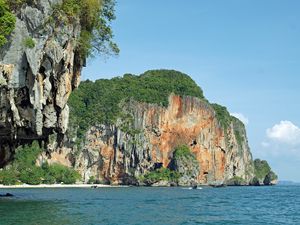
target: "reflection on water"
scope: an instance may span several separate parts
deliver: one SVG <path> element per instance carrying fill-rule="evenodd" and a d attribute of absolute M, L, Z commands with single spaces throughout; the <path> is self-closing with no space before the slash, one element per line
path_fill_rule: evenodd
<path fill-rule="evenodd" d="M 261 224 L 265 225 L 272 224 L 297 224 L 300 220 L 300 186 L 278 186 L 276 187 L 231 187 L 221 189 L 205 188 L 201 190 L 191 190 L 180 188 L 110 188 L 88 189 L 29 189 L 5 190 L 4 193 L 8 192 L 13 193 L 17 197 L 0 199 L 0 224 L 22 224 L 28 225 L 43 224 L 59 225 L 70 224 L 74 225 L 103 224 L 107 225 L 114 224 L 151 224 L 155 225 L 176 224 Z"/>

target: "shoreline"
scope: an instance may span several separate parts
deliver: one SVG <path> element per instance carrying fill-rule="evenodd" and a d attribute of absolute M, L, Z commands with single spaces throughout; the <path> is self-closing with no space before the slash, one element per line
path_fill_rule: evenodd
<path fill-rule="evenodd" d="M 117 188 L 132 187 L 129 185 L 115 185 L 95 184 L 47 184 L 31 185 L 27 184 L 11 185 L 6 185 L 0 184 L 0 190 L 3 189 L 28 189 L 49 188 L 54 188 L 52 189 L 61 188 L 111 188 Z M 257 186 L 249 185 L 214 185 L 203 184 L 196 186 L 199 188 L 215 188 L 236 187 L 254 187 L 273 186 L 279 186 L 277 185 L 261 185 Z M 171 187 L 173 186 L 146 186 L 143 185 L 139 186 L 133 186 L 136 187 Z M 189 188 L 192 186 L 174 186 L 174 187 Z"/>
<path fill-rule="evenodd" d="M 8 185 L 8 186 L 0 184 L 0 189 L 18 189 L 37 188 L 112 188 L 123 187 L 127 187 L 129 186 L 113 185 L 95 184 L 48 184 L 30 185 L 26 184 L 16 185 Z"/>

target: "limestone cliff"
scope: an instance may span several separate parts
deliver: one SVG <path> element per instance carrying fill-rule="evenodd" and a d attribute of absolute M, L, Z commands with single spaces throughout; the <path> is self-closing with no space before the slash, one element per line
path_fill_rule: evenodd
<path fill-rule="evenodd" d="M 224 183 L 234 177 L 241 177 L 249 184 L 254 175 L 252 156 L 249 149 L 244 125 L 237 119 L 233 118 L 228 127 L 224 128 L 218 119 L 214 108 L 206 101 L 195 97 L 179 96 L 172 94 L 169 98 L 169 106 L 165 107 L 155 104 L 143 103 L 131 100 L 122 104 L 123 112 L 132 116 L 132 120 L 126 120 L 119 118 L 115 124 L 100 124 L 90 127 L 87 131 L 81 146 L 74 146 L 75 139 L 67 138 L 65 147 L 54 150 L 48 160 L 51 163 L 57 162 L 75 167 L 82 175 L 86 183 L 92 176 L 101 182 L 108 182 L 114 184 L 137 184 L 140 176 L 161 167 L 170 168 L 172 163 L 174 150 L 177 146 L 184 144 L 189 146 L 190 150 L 195 156 L 197 162 L 182 162 L 178 172 L 191 171 L 188 179 L 181 180 L 181 185 L 190 185 L 195 182 L 199 184 L 217 184 Z"/>
<path fill-rule="evenodd" d="M 53 6 L 61 2 L 60 0 L 39 0 L 24 5 L 14 12 L 16 19 L 15 29 L 8 39 L 8 43 L 3 46 L 0 51 L 0 168 L 8 161 L 15 146 L 25 142 L 30 142 L 37 139 L 43 140 L 47 139 L 48 135 L 54 131 L 60 134 L 64 134 L 68 126 L 68 121 L 69 109 L 67 105 L 68 98 L 72 90 L 78 86 L 82 62 L 76 50 L 76 41 L 80 34 L 80 25 L 79 20 L 73 20 L 67 23 L 57 18 L 53 18 Z"/>
<path fill-rule="evenodd" d="M 115 78 L 110 82 L 100 82 L 98 87 L 78 102 L 71 102 L 71 110 L 79 112 L 68 127 L 69 109 L 67 104 L 70 94 L 79 84 L 80 73 L 85 59 L 78 51 L 78 43 L 81 36 L 82 22 L 88 23 L 84 14 L 79 18 L 68 15 L 62 16 L 52 13 L 63 0 L 38 0 L 34 1 L 16 1 L 22 3 L 11 9 L 16 19 L 15 27 L 12 33 L 7 35 L 7 43 L 0 48 L 0 169 L 11 160 L 15 147 L 38 139 L 48 149 L 40 157 L 40 163 L 47 161 L 51 163 L 58 162 L 74 168 L 80 172 L 86 182 L 92 177 L 101 182 L 107 182 L 115 184 L 142 184 L 141 177 L 160 168 L 169 168 L 183 175 L 177 182 L 182 185 L 189 185 L 193 183 L 206 184 L 216 184 L 225 183 L 236 176 L 249 183 L 254 175 L 253 160 L 248 146 L 245 128 L 240 121 L 230 116 L 227 111 L 209 103 L 204 97 L 201 89 L 186 75 L 176 71 L 163 70 L 147 72 L 141 76 L 127 74 L 122 78 Z M 174 150 L 181 145 L 187 145 L 194 157 L 174 159 Z M 111 31 L 105 27 L 105 31 L 97 40 L 101 47 L 111 36 Z M 112 20 L 114 16 L 104 10 L 104 14 L 109 17 L 108 21 Z M 97 103 L 99 98 L 104 100 Z M 112 9 L 110 6 L 103 9 Z M 110 46 L 115 46 L 110 42 Z"/>

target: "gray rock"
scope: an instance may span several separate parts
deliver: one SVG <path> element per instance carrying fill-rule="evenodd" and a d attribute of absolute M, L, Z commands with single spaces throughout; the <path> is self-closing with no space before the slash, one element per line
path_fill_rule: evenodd
<path fill-rule="evenodd" d="M 178 184 L 181 186 L 192 186 L 198 183 L 198 181 L 197 180 L 200 172 L 200 168 L 199 163 L 196 159 L 194 155 L 191 152 L 190 154 L 185 156 L 181 156 L 177 158 L 173 157 L 170 164 L 170 168 L 175 171 L 179 172 L 182 175 L 179 179 Z"/>
<path fill-rule="evenodd" d="M 55 126 L 57 122 L 56 111 L 53 104 L 49 104 L 45 106 L 43 111 L 44 119 L 44 124 L 43 126 L 47 128 L 51 128 L 55 127 Z"/>
<path fill-rule="evenodd" d="M 60 0 L 38 0 L 36 4 L 29 4 L 23 7 L 17 15 L 16 26 L 14 31 L 9 39 L 9 43 L 4 46 L 0 51 L 0 85 L 1 89 L 0 94 L 0 141 L 1 139 L 0 148 L 2 143 L 20 143 L 36 139 L 45 139 L 53 132 L 65 134 L 68 124 L 68 116 L 69 110 L 67 103 L 70 94 L 73 89 L 77 87 L 82 66 L 80 56 L 76 54 L 76 48 L 75 44 L 80 35 L 81 28 L 79 21 L 75 19 L 70 24 L 58 23 L 46 23 L 51 15 L 53 5 L 62 1 Z M 28 38 L 32 38 L 35 44 L 33 48 L 26 46 L 24 41 Z"/>
<path fill-rule="evenodd" d="M 29 6 L 28 6 L 24 8 L 26 9 L 22 9 L 21 12 L 21 19 L 26 22 L 28 30 L 31 32 L 33 32 L 39 27 L 43 25 L 45 17 L 44 16 L 42 11 L 36 8 L 33 8 Z"/>

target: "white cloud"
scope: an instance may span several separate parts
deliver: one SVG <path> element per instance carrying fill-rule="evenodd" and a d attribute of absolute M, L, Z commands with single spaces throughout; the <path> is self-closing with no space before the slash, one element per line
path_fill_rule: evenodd
<path fill-rule="evenodd" d="M 282 121 L 266 130 L 266 137 L 261 143 L 262 150 L 260 153 L 266 154 L 266 156 L 270 156 L 281 157 L 281 158 L 286 157 L 292 159 L 300 159 L 300 128 L 298 127 L 290 121 Z"/>
<path fill-rule="evenodd" d="M 275 166 L 274 169 L 278 172 L 280 177 L 284 178 L 290 175 L 295 178 L 299 179 L 297 172 L 293 173 L 287 172 L 286 168 L 296 168 L 295 171 L 299 170 L 300 160 L 300 128 L 296 125 L 289 121 L 281 121 L 270 128 L 266 130 L 266 136 L 261 143 L 261 148 L 255 153 L 259 156 L 255 156 L 269 160 L 278 166 L 276 170 Z"/>
<path fill-rule="evenodd" d="M 282 121 L 278 124 L 276 124 L 271 128 L 267 129 L 266 133 L 268 138 L 274 141 L 291 145 L 296 145 L 300 144 L 300 128 L 293 124 L 292 122 L 288 121 Z"/>
<path fill-rule="evenodd" d="M 245 125 L 248 125 L 249 123 L 249 119 L 241 113 L 230 113 L 230 115 L 235 117 L 242 121 Z"/>

